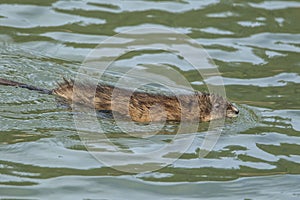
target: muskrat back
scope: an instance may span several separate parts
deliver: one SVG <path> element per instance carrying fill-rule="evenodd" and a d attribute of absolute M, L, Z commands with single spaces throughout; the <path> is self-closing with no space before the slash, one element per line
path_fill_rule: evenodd
<path fill-rule="evenodd" d="M 95 89 L 88 84 L 77 83 L 74 90 L 74 82 L 66 80 L 62 83 L 58 85 L 60 86 L 51 92 L 66 99 L 70 102 L 93 106 L 97 110 L 110 110 L 121 115 L 131 118 L 134 121 L 140 122 L 163 121 L 208 121 L 228 117 L 236 117 L 239 110 L 223 97 L 217 95 L 198 92 L 187 95 L 166 95 L 133 91 L 102 84 L 98 84 Z"/>
<path fill-rule="evenodd" d="M 98 84 L 95 89 L 90 84 L 78 83 L 74 84 L 74 81 L 69 81 L 65 79 L 63 82 L 59 83 L 57 88 L 51 90 L 39 88 L 34 86 L 21 83 L 0 78 L 0 84 L 2 85 L 15 86 L 37 91 L 46 94 L 53 94 L 61 97 L 65 99 L 70 103 L 80 104 L 94 108 L 97 110 L 108 110 L 137 122 L 166 121 L 208 121 L 228 117 L 236 117 L 239 110 L 223 97 L 217 95 L 198 92 L 194 92 L 193 94 L 167 95 L 148 93 L 137 91 L 131 91 L 127 89 L 115 87 L 110 85 Z"/>

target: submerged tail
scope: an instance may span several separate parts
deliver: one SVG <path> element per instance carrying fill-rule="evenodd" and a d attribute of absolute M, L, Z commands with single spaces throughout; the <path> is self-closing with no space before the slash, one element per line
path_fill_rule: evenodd
<path fill-rule="evenodd" d="M 24 88 L 35 91 L 37 91 L 44 94 L 52 94 L 52 90 L 51 90 L 40 88 L 30 85 L 22 83 L 9 80 L 1 78 L 0 79 L 0 85 L 13 86 Z"/>

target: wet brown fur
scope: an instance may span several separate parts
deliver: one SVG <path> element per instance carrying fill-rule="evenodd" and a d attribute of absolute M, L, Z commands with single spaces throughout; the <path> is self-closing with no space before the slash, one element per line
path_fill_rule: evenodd
<path fill-rule="evenodd" d="M 0 78 L 0 85 L 16 86 L 33 90 L 48 94 L 54 94 L 64 98 L 72 104 L 80 104 L 94 108 L 97 110 L 107 110 L 112 111 L 115 117 L 125 117 L 130 118 L 134 121 L 139 122 L 164 121 L 208 121 L 228 117 L 234 117 L 238 115 L 239 110 L 224 98 L 217 95 L 198 92 L 188 95 L 169 96 L 165 95 L 131 91 L 126 89 L 116 88 L 112 86 L 99 84 L 96 88 L 90 84 L 76 83 L 64 79 L 64 82 L 58 83 L 58 87 L 52 90 L 43 89 L 33 86 Z"/>
<path fill-rule="evenodd" d="M 134 121 L 140 122 L 165 121 L 208 121 L 228 117 L 235 117 L 238 113 L 238 109 L 235 107 L 223 97 L 217 95 L 198 92 L 190 95 L 167 96 L 167 95 L 156 94 L 140 92 L 136 92 L 107 85 L 99 85 L 95 88 L 88 84 L 76 83 L 75 86 L 73 81 L 64 80 L 64 82 L 59 84 L 59 87 L 53 90 L 53 93 L 66 99 L 70 102 L 73 102 L 86 105 L 94 106 L 96 110 L 109 110 L 114 112 L 114 117 L 126 117 L 130 118 Z"/>

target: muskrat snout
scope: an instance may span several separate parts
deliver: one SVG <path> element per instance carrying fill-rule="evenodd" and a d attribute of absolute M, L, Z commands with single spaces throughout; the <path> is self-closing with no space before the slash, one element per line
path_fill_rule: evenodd
<path fill-rule="evenodd" d="M 230 104 L 227 109 L 226 114 L 226 116 L 231 118 L 236 117 L 237 117 L 237 116 L 239 113 L 239 109 L 233 105 L 231 104 Z"/>

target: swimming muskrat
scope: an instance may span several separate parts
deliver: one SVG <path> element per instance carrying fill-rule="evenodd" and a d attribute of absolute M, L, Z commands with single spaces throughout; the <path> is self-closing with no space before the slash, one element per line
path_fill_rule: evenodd
<path fill-rule="evenodd" d="M 4 79 L 0 78 L 0 85 L 16 86 L 18 87 L 25 88 L 47 94 L 51 94 L 59 96 L 71 103 L 78 103 L 93 107 L 97 110 L 112 111 L 126 117 L 128 117 L 137 122 L 165 121 L 179 121 L 183 120 L 190 121 L 198 121 L 202 122 L 227 117 L 231 118 L 237 116 L 239 112 L 238 109 L 223 97 L 218 95 L 199 92 L 198 91 L 193 94 L 187 95 L 183 95 L 171 96 L 159 94 L 154 94 L 137 91 L 133 92 L 129 90 L 102 84 L 98 84 L 96 88 L 96 92 L 92 90 L 89 84 L 76 84 L 76 94 L 74 95 L 73 89 L 75 84 L 74 81 L 69 81 L 64 78 L 64 82 L 58 83 L 59 86 L 53 90 L 43 89 L 30 85 Z M 112 96 L 114 97 L 113 104 L 112 101 Z"/>

